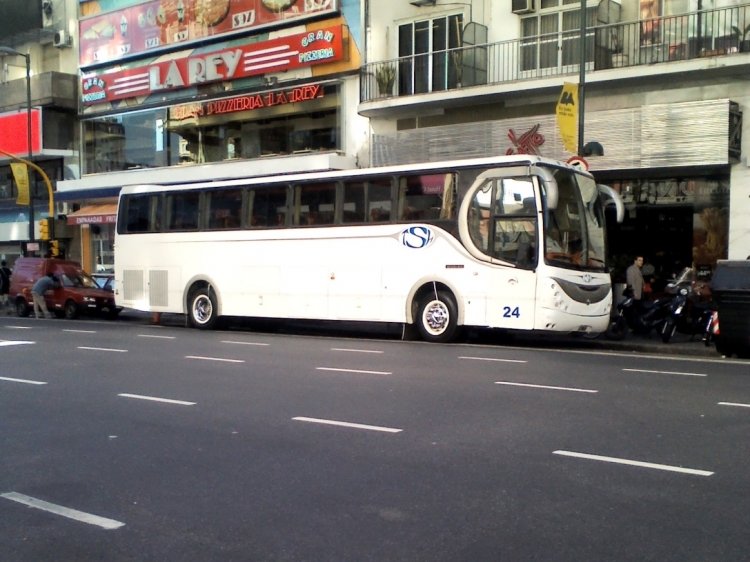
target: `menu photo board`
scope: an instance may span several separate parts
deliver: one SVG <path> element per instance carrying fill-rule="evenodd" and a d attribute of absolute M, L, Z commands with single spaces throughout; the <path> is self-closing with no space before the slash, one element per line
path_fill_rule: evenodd
<path fill-rule="evenodd" d="M 213 37 L 225 36 L 273 26 L 278 27 L 287 23 L 295 25 L 301 20 L 332 14 L 338 10 L 338 0 L 151 0 L 133 6 L 79 20 L 80 67 L 85 67 L 108 63 L 121 58 Z"/>

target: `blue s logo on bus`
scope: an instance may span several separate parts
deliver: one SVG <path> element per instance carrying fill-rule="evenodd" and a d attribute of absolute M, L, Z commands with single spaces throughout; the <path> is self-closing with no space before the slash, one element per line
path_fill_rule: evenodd
<path fill-rule="evenodd" d="M 401 236 L 401 243 L 408 248 L 419 249 L 425 248 L 433 242 L 434 238 L 433 232 L 428 227 L 422 226 L 412 226 L 402 231 Z"/>

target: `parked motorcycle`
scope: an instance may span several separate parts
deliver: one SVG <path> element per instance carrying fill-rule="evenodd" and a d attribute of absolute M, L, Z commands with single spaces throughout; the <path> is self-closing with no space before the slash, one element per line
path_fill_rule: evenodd
<path fill-rule="evenodd" d="M 710 330 L 714 309 L 712 303 L 701 301 L 701 291 L 694 282 L 694 270 L 687 266 L 665 288 L 666 293 L 672 295 L 667 306 L 668 311 L 660 328 L 661 339 L 664 343 L 668 343 L 677 331 L 690 335 L 691 339 L 700 333 L 705 342 L 706 335 Z"/>
<path fill-rule="evenodd" d="M 645 301 L 638 303 L 633 297 L 632 291 L 629 287 L 623 293 L 623 299 L 617 306 L 617 311 L 610 324 L 605 334 L 607 338 L 614 340 L 623 340 L 630 329 L 635 333 L 645 335 L 654 330 L 660 331 L 668 313 L 669 298 L 662 298 L 651 301 Z"/>

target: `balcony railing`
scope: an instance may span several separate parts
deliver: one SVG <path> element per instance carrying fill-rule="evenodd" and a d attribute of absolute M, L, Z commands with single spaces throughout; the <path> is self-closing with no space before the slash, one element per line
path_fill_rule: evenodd
<path fill-rule="evenodd" d="M 580 30 L 569 31 L 427 53 L 364 65 L 360 72 L 360 101 L 366 102 L 378 99 L 409 96 L 518 81 L 578 74 L 580 65 Z M 680 15 L 614 24 L 588 27 L 586 37 L 586 72 L 740 53 L 750 51 L 750 4 L 723 9 L 705 10 Z"/>

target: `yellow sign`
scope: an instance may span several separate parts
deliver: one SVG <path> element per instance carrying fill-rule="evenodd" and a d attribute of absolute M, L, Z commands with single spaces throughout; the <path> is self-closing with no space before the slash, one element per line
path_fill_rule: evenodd
<path fill-rule="evenodd" d="M 14 162 L 10 164 L 15 181 L 17 186 L 18 192 L 16 203 L 19 205 L 30 205 L 29 190 L 29 179 L 27 167 L 25 163 Z"/>
<path fill-rule="evenodd" d="M 558 127 L 563 145 L 566 151 L 576 154 L 578 149 L 577 143 L 578 125 L 578 109 L 579 105 L 578 94 L 578 84 L 566 83 L 565 82 L 556 107 L 556 115 Z"/>

